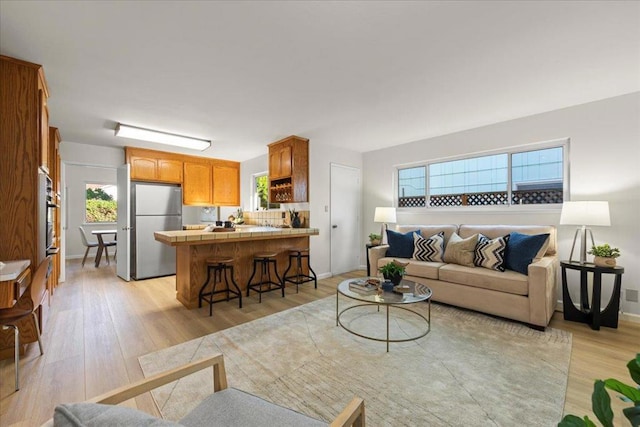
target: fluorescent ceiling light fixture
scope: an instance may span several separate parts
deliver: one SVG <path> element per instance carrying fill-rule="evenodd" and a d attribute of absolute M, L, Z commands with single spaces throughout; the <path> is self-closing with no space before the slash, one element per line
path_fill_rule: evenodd
<path fill-rule="evenodd" d="M 148 129 L 118 123 L 115 130 L 115 135 L 121 137 L 136 139 L 170 145 L 202 151 L 210 147 L 212 141 L 174 134 Z"/>

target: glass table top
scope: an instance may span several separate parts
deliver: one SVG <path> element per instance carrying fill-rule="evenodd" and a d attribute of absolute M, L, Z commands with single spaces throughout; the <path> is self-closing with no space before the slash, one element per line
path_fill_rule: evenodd
<path fill-rule="evenodd" d="M 350 283 L 356 281 L 366 280 L 368 277 L 345 280 L 339 284 L 337 289 L 338 293 L 355 300 L 379 304 L 409 304 L 427 300 L 431 298 L 432 292 L 430 288 L 422 284 L 413 282 L 408 280 L 402 280 L 399 286 L 408 286 L 409 290 L 401 293 L 390 291 L 381 291 L 371 294 L 362 294 L 350 289 Z"/>

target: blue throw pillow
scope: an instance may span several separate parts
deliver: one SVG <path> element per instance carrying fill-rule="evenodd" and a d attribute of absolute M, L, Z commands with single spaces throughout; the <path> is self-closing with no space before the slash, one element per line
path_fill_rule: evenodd
<path fill-rule="evenodd" d="M 414 250 L 414 240 L 413 233 L 419 233 L 419 230 L 410 231 L 404 234 L 388 229 L 386 230 L 389 247 L 386 252 L 386 257 L 412 258 Z"/>
<path fill-rule="evenodd" d="M 516 232 L 512 232 L 507 243 L 505 265 L 506 268 L 526 275 L 528 274 L 528 266 L 533 260 L 546 241 L 549 237 L 549 233 L 534 235 L 527 235 Z"/>

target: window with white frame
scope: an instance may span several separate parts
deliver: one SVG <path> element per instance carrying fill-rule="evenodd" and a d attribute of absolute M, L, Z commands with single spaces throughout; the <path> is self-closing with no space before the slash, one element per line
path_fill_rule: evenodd
<path fill-rule="evenodd" d="M 117 222 L 117 186 L 114 184 L 90 183 L 85 183 L 85 223 L 113 223 Z"/>
<path fill-rule="evenodd" d="M 564 188 L 567 165 L 566 154 L 568 140 L 564 140 L 536 149 L 524 149 L 444 161 L 427 162 L 427 164 L 398 169 L 398 207 L 428 207 L 506 205 L 552 204 L 562 203 L 564 196 Z"/>

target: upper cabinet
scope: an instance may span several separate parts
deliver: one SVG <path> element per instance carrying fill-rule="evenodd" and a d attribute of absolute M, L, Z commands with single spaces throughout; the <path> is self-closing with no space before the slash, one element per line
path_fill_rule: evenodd
<path fill-rule="evenodd" d="M 271 203 L 281 203 L 308 202 L 308 139 L 295 136 L 290 136 L 269 145 L 269 197 Z"/>
<path fill-rule="evenodd" d="M 131 180 L 152 181 L 182 184 L 183 163 L 182 156 L 177 154 L 156 151 L 129 147 L 125 147 L 125 155 L 127 163 L 131 166 Z"/>
<path fill-rule="evenodd" d="M 225 161 L 215 160 L 213 163 L 213 204 L 217 206 L 240 206 L 240 171 L 238 163 Z"/>
<path fill-rule="evenodd" d="M 194 161 L 184 161 L 183 189 L 183 204 L 187 205 L 206 206 L 213 206 L 213 176 L 211 163 L 207 161 L 198 162 Z"/>
<path fill-rule="evenodd" d="M 131 165 L 131 180 L 160 182 L 182 184 L 183 204 L 198 206 L 240 206 L 240 166 L 238 162 L 200 157 L 129 147 L 125 147 L 125 161 Z"/>

